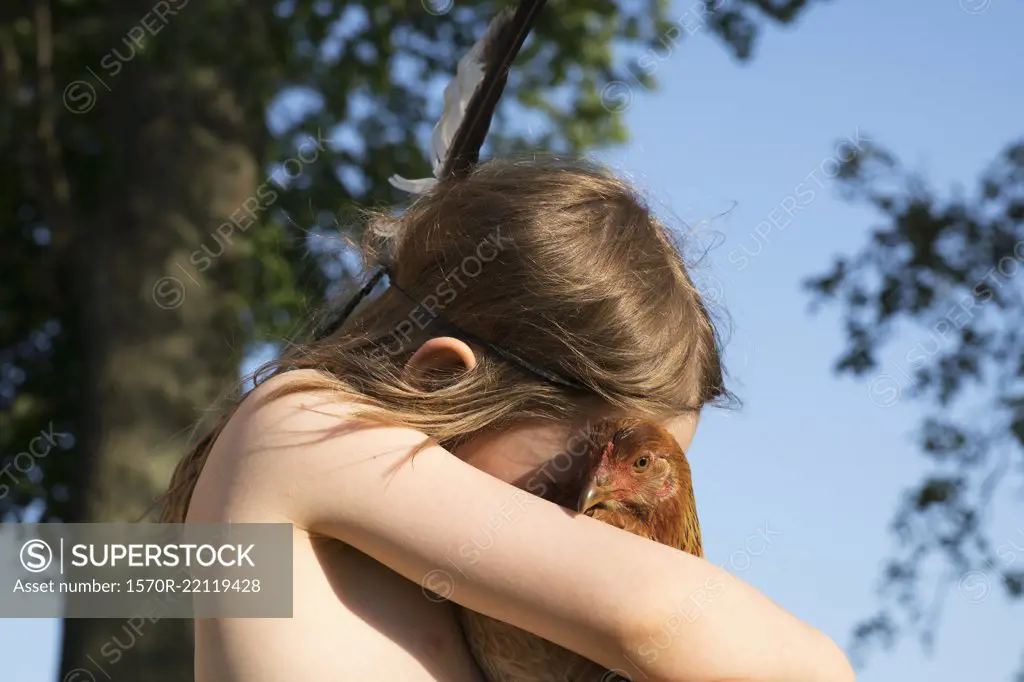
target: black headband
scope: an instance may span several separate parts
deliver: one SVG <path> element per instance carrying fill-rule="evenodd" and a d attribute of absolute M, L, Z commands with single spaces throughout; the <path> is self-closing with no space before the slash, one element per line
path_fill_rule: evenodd
<path fill-rule="evenodd" d="M 512 352 L 457 326 L 439 312 L 433 311 L 433 319 L 438 320 L 454 331 L 465 340 L 485 348 L 514 365 L 546 381 L 564 387 L 586 392 L 591 390 L 576 380 L 540 366 Z M 316 340 L 321 340 L 337 332 L 363 299 L 368 296 L 384 276 L 388 275 L 389 285 L 414 304 L 418 304 L 418 301 L 398 286 L 387 267 L 381 265 L 366 283 L 346 305 L 337 317 L 319 331 L 315 336 Z"/>

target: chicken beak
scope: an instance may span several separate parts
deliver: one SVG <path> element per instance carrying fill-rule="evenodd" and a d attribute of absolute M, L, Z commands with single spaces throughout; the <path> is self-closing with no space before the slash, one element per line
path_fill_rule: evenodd
<path fill-rule="evenodd" d="M 602 503 L 611 499 L 610 493 L 605 485 L 601 485 L 595 480 L 591 480 L 581 493 L 578 502 L 578 512 L 586 514 L 590 510 Z"/>

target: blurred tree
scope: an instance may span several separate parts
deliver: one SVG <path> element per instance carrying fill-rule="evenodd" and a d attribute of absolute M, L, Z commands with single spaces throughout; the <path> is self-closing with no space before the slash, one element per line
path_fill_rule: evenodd
<path fill-rule="evenodd" d="M 359 229 L 351 207 L 401 200 L 385 181 L 391 173 L 420 178 L 430 173 L 421 148 L 439 109 L 439 95 L 456 62 L 498 9 L 494 2 L 285 0 L 5 0 L 0 15 L 0 513 L 6 520 L 135 521 L 162 491 L 194 425 L 239 374 L 239 363 L 257 339 L 290 337 L 301 330 L 332 281 L 348 282 L 350 274 L 332 236 Z M 809 0 L 742 0 L 722 8 L 722 0 L 695 0 L 672 18 L 664 0 L 630 2 L 551 0 L 512 73 L 493 148 L 504 151 L 529 147 L 568 152 L 624 140 L 622 87 L 653 86 L 653 69 L 684 38 L 702 29 L 719 37 L 739 60 L 749 57 L 758 20 L 790 21 Z M 192 678 L 187 623 L 162 621 L 134 627 L 120 622 L 73 620 L 65 623 L 62 670 L 112 668 L 115 678 L 158 682 Z"/>
<path fill-rule="evenodd" d="M 841 168 L 841 188 L 849 199 L 869 204 L 883 215 L 883 224 L 872 232 L 869 244 L 854 256 L 837 258 L 830 271 L 807 282 L 815 301 L 839 303 L 844 311 L 848 346 L 837 364 L 837 372 L 874 376 L 868 390 L 876 404 L 889 407 L 905 394 L 934 406 L 918 433 L 922 452 L 933 461 L 933 471 L 903 497 L 893 523 L 899 546 L 885 568 L 882 591 L 891 604 L 859 625 L 854 634 L 859 659 L 874 645 L 889 646 L 902 631 L 916 632 L 930 645 L 938 620 L 938 609 L 951 586 L 968 602 L 979 602 L 995 590 L 1014 600 L 1024 593 L 1024 527 L 1011 537 L 993 538 L 986 528 L 988 507 L 1012 474 L 1024 471 L 1024 142 L 1010 143 L 981 177 L 974 195 L 939 198 L 917 174 L 905 171 L 891 153 L 877 145 L 866 149 Z M 921 341 L 879 375 L 879 354 L 896 333 L 909 327 L 924 328 Z M 952 417 L 954 407 L 963 418 Z"/>

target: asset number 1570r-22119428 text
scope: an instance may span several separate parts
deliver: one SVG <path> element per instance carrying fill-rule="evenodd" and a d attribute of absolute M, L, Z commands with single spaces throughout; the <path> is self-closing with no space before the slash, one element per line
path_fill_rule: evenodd
<path fill-rule="evenodd" d="M 161 593 L 256 593 L 260 592 L 260 579 L 223 579 L 219 580 L 199 579 L 134 579 L 127 582 L 127 591 L 131 593 L 156 592 Z"/>

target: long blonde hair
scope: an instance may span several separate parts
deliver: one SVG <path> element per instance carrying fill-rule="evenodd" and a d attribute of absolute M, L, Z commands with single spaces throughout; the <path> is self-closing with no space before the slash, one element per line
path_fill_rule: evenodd
<path fill-rule="evenodd" d="M 482 352 L 473 370 L 435 372 L 411 384 L 401 370 L 421 343 L 453 326 L 583 385 L 610 406 L 648 415 L 675 415 L 730 398 L 724 384 L 719 340 L 712 317 L 688 274 L 670 231 L 658 221 L 631 187 L 602 168 L 586 163 L 534 158 L 486 162 L 475 168 L 468 178 L 440 185 L 399 214 L 369 213 L 363 255 L 368 272 L 383 264 L 395 283 L 350 316 L 341 328 L 324 339 L 297 344 L 255 373 L 256 384 L 286 370 L 302 368 L 318 370 L 319 378 L 293 382 L 267 394 L 267 400 L 298 391 L 325 389 L 361 406 L 358 417 L 372 423 L 412 427 L 449 449 L 483 430 L 498 429 L 526 418 L 571 418 L 578 415 L 580 393 L 543 379 L 496 353 Z M 182 458 L 174 473 L 160 520 L 182 523 L 209 450 L 234 408 Z"/>

